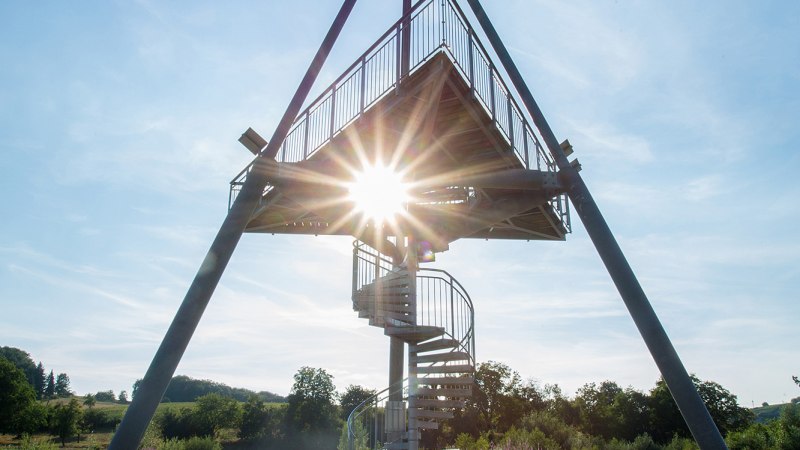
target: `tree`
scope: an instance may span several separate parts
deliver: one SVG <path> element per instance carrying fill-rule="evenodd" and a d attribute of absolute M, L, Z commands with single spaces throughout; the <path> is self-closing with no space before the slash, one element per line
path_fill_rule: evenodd
<path fill-rule="evenodd" d="M 39 362 L 36 368 L 36 372 L 34 382 L 34 389 L 38 400 L 39 399 L 44 399 L 45 391 L 47 383 L 47 378 L 43 364 Z"/>
<path fill-rule="evenodd" d="M 710 414 L 723 436 L 730 432 L 745 428 L 752 422 L 754 415 L 750 410 L 738 406 L 737 397 L 717 383 L 710 381 L 702 381 L 692 374 L 691 379 Z M 651 433 L 657 442 L 666 443 L 676 434 L 682 437 L 690 437 L 689 431 L 663 379 L 659 379 L 655 387 L 650 393 L 649 404 Z"/>
<path fill-rule="evenodd" d="M 112 389 L 107 391 L 100 391 L 95 394 L 95 397 L 97 401 L 102 402 L 114 402 L 116 401 L 116 397 Z"/>
<path fill-rule="evenodd" d="M 351 385 L 346 388 L 345 393 L 340 397 L 341 418 L 346 421 L 352 411 L 365 400 L 374 395 L 375 391 L 364 388 L 358 385 Z"/>
<path fill-rule="evenodd" d="M 124 389 L 122 392 L 121 390 L 118 396 L 118 402 L 122 404 L 127 404 L 128 402 L 127 393 Z"/>
<path fill-rule="evenodd" d="M 45 389 L 44 398 L 47 399 L 51 399 L 55 397 L 55 379 L 52 369 L 47 378 Z"/>
<path fill-rule="evenodd" d="M 282 440 L 283 436 L 282 424 L 284 416 L 284 407 L 269 407 L 262 399 L 253 394 L 242 407 L 242 415 L 239 433 L 239 437 L 244 440 L 253 441 L 257 440 L 262 446 L 267 447 Z"/>
<path fill-rule="evenodd" d="M 5 347 L 0 347 L 0 357 L 4 358 L 22 371 L 28 383 L 35 389 L 36 383 L 37 367 L 34 362 L 29 353 L 17 348 L 4 346 Z"/>
<path fill-rule="evenodd" d="M 136 397 L 137 393 L 142 381 L 142 379 L 138 379 L 133 383 L 132 387 L 131 398 L 133 399 Z"/>
<path fill-rule="evenodd" d="M 212 393 L 198 398 L 195 403 L 195 418 L 200 426 L 204 429 L 210 430 L 212 436 L 216 435 L 218 431 L 224 428 L 230 428 L 237 425 L 241 414 L 238 403 L 235 399 L 224 397 L 218 394 Z"/>
<path fill-rule="evenodd" d="M 285 418 L 288 432 L 295 439 L 299 448 L 334 448 L 338 431 L 338 419 L 334 402 L 336 397 L 333 377 L 323 369 L 317 369 L 309 367 L 302 367 L 294 376 L 294 383 L 288 399 L 288 405 Z"/>
<path fill-rule="evenodd" d="M 793 381 L 800 387 L 800 378 L 799 378 L 796 376 L 792 376 Z"/>
<path fill-rule="evenodd" d="M 68 404 L 58 404 L 54 407 L 53 412 L 52 428 L 51 432 L 59 437 L 61 441 L 62 447 L 66 444 L 66 440 L 79 434 L 79 423 L 82 417 L 82 411 L 80 405 L 76 399 L 72 398 Z"/>
<path fill-rule="evenodd" d="M 84 398 L 83 404 L 89 408 L 90 409 L 95 406 L 96 402 L 96 399 L 94 395 L 90 394 L 86 394 Z"/>
<path fill-rule="evenodd" d="M 25 376 L 24 372 L 7 359 L 0 357 L 0 432 L 10 432 L 15 433 L 19 429 L 17 420 L 18 414 L 34 403 L 36 397 L 32 387 L 28 382 Z"/>
<path fill-rule="evenodd" d="M 55 386 L 54 388 L 56 396 L 61 397 L 69 397 L 72 393 L 70 390 L 70 381 L 68 375 L 65 373 L 61 373 L 56 376 L 55 382 Z"/>

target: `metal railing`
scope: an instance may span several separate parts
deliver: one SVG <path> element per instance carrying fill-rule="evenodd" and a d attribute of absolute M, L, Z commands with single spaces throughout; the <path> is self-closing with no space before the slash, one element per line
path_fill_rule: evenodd
<path fill-rule="evenodd" d="M 417 2 L 410 12 L 396 22 L 336 80 L 299 115 L 275 158 L 281 162 L 295 162 L 305 160 L 330 141 L 379 100 L 397 89 L 402 78 L 413 73 L 425 62 L 438 53 L 443 52 L 450 58 L 468 85 L 473 97 L 483 107 L 525 168 L 554 172 L 557 168 L 551 156 L 544 150 L 536 133 L 491 60 L 487 51 L 455 1 L 451 0 L 428 0 Z M 561 195 L 549 202 L 554 214 L 560 219 L 566 230 L 571 231 L 565 195 Z M 409 74 L 402 73 L 402 53 L 401 43 L 405 28 L 410 27 Z M 252 163 L 232 179 L 229 200 L 230 207 L 252 167 Z"/>
<path fill-rule="evenodd" d="M 445 270 L 422 268 L 416 276 L 416 296 L 412 299 L 415 303 L 415 311 L 416 325 L 441 327 L 444 331 L 444 338 L 453 339 L 459 343 L 450 351 L 461 351 L 468 355 L 468 364 L 475 367 L 475 359 L 474 310 L 472 302 L 467 292 L 457 280 Z M 401 387 L 397 386 L 393 389 L 387 388 L 367 399 L 353 410 L 348 419 L 348 429 L 349 445 L 352 450 L 358 450 L 360 442 L 367 442 L 368 448 L 375 448 L 380 431 L 378 416 L 385 405 L 390 393 L 397 392 Z M 355 307 L 359 293 L 372 287 L 382 277 L 406 270 L 396 266 L 389 258 L 357 239 L 353 244 L 353 301 Z M 409 387 L 407 378 L 402 387 L 406 393 Z M 431 365 L 448 365 L 447 361 L 428 364 Z"/>

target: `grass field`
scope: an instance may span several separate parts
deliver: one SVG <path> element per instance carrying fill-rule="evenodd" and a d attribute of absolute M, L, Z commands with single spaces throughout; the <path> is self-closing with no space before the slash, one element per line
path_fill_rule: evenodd
<path fill-rule="evenodd" d="M 50 444 L 59 449 L 79 449 L 83 450 L 94 449 L 106 449 L 114 433 L 113 429 L 97 430 L 93 433 L 86 435 L 81 435 L 81 439 L 68 442 L 65 447 L 60 447 L 60 443 L 57 437 L 46 434 L 39 434 L 32 437 L 32 441 L 45 446 L 32 448 L 38 448 L 51 449 L 46 444 Z M 121 420 L 129 405 L 107 402 L 97 402 L 93 408 L 97 410 L 101 410 L 113 417 L 117 417 Z M 23 442 L 11 435 L 0 434 L 0 449 L 11 449 L 20 448 Z M 175 402 L 173 403 L 160 403 L 156 411 L 156 415 L 168 410 L 179 410 L 183 408 L 191 408 L 195 402 Z M 69 398 L 49 400 L 50 405 L 70 402 Z M 282 403 L 269 403 L 266 405 L 274 407 Z M 235 435 L 235 432 L 225 434 L 230 434 L 232 439 Z M 83 397 L 75 397 L 82 402 Z"/>

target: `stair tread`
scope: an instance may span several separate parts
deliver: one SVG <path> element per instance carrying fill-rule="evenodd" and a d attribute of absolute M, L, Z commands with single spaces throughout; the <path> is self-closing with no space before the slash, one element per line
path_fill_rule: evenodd
<path fill-rule="evenodd" d="M 438 429 L 438 422 L 432 421 L 422 420 L 418 420 L 417 423 L 418 428 L 423 429 L 433 430 Z"/>
<path fill-rule="evenodd" d="M 416 392 L 418 396 L 443 397 L 460 397 L 467 398 L 472 396 L 472 391 L 470 387 L 454 388 L 437 388 L 419 387 Z"/>
<path fill-rule="evenodd" d="M 415 409 L 416 417 L 419 418 L 442 419 L 450 419 L 454 417 L 453 411 L 427 410 L 429 409 Z"/>
<path fill-rule="evenodd" d="M 435 385 L 471 385 L 475 382 L 472 377 L 421 377 L 417 379 L 420 384 Z"/>
<path fill-rule="evenodd" d="M 384 328 L 384 335 L 396 337 L 408 342 L 412 343 L 425 341 L 442 335 L 444 331 L 443 327 L 427 326 L 388 326 Z"/>
<path fill-rule="evenodd" d="M 410 351 L 416 353 L 421 353 L 449 348 L 456 348 L 459 344 L 457 340 L 451 339 L 440 339 L 415 345 Z"/>
<path fill-rule="evenodd" d="M 408 368 L 411 373 L 415 372 L 420 374 L 425 373 L 472 373 L 474 370 L 473 366 L 469 365 L 435 365 L 431 366 L 427 366 L 412 368 Z"/>
<path fill-rule="evenodd" d="M 445 400 L 437 399 L 415 399 L 411 402 L 410 407 L 417 407 L 440 408 L 464 408 L 466 401 L 464 400 L 453 400 L 449 399 Z"/>
<path fill-rule="evenodd" d="M 424 355 L 412 356 L 408 359 L 412 362 L 420 363 L 435 362 L 469 360 L 470 356 L 467 352 L 451 351 L 453 352 L 448 352 L 428 354 Z"/>

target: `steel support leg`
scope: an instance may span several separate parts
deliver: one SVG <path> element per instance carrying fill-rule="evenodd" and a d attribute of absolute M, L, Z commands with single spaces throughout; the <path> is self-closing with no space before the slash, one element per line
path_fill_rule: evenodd
<path fill-rule="evenodd" d="M 345 0 L 333 23 L 307 71 L 269 143 L 262 152 L 222 225 L 146 373 L 134 398 L 109 446 L 110 450 L 133 450 L 137 448 L 152 417 L 181 359 L 210 299 L 267 184 L 265 173 L 267 160 L 275 157 L 316 78 L 351 11 L 357 0 Z"/>
<path fill-rule="evenodd" d="M 727 449 L 725 443 L 660 322 L 636 277 L 581 177 L 570 164 L 517 68 L 478 0 L 467 0 L 533 120 L 559 168 L 559 175 L 575 208 L 607 269 L 663 377 L 694 438 L 702 449 Z"/>

